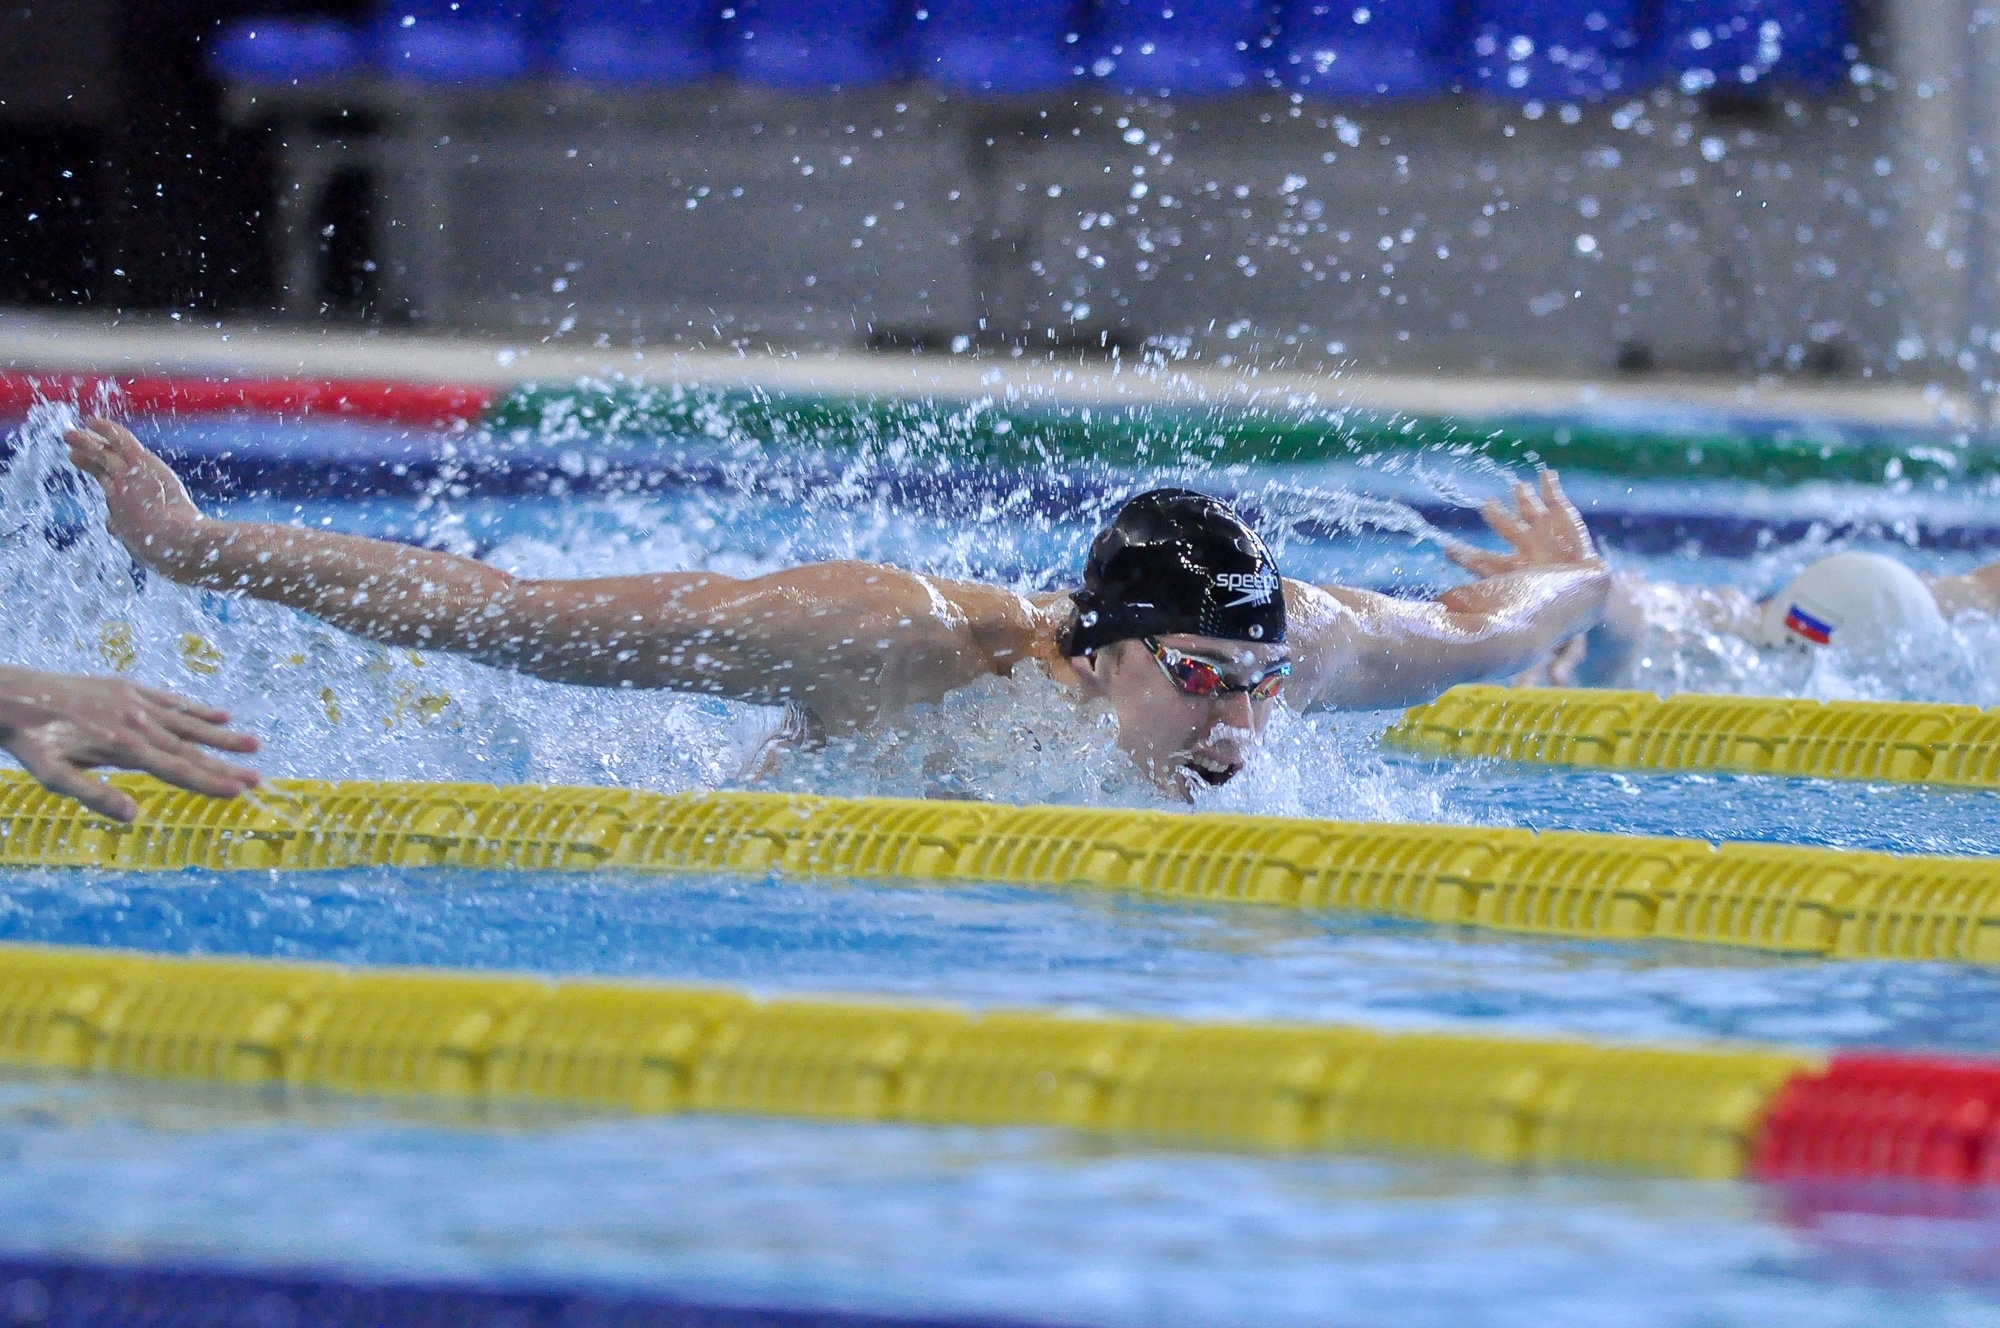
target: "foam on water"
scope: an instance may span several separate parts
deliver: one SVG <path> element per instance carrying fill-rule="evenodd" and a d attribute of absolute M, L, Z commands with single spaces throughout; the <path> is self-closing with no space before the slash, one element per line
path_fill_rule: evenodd
<path fill-rule="evenodd" d="M 1027 667 L 1008 678 L 988 678 L 931 704 L 918 706 L 891 729 L 833 741 L 822 749 L 785 751 L 760 785 L 850 796 L 922 796 L 1002 801 L 1162 807 L 1185 805 L 1154 787 L 1116 744 L 1115 720 L 1103 704 L 1081 704 L 1039 668 Z M 1195 809 L 1366 820 L 1438 820 L 1447 815 L 1427 774 L 1409 766 L 1390 768 L 1372 750 L 1380 716 L 1298 715 L 1279 707 L 1268 725 L 1257 762 L 1224 787 L 1192 786 Z"/>

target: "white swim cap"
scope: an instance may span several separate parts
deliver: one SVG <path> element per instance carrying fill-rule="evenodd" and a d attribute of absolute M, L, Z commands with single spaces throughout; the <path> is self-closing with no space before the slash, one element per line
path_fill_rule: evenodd
<path fill-rule="evenodd" d="M 1766 645 L 1788 643 L 1812 647 L 1829 646 L 1860 654 L 1877 655 L 1894 653 L 1947 628 L 1930 588 L 1913 572 L 1897 560 L 1880 554 L 1850 551 L 1834 554 L 1808 565 L 1790 584 L 1763 605 L 1761 623 Z"/>

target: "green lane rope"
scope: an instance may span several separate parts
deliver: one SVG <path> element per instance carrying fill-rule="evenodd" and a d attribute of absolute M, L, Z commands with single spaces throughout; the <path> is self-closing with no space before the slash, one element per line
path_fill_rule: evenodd
<path fill-rule="evenodd" d="M 1025 467 L 1060 461 L 1096 460 L 1115 465 L 1314 462 L 1425 448 L 1457 449 L 1510 465 L 1535 464 L 1628 477 L 1721 478 L 1785 485 L 1815 480 L 1974 479 L 2000 474 L 2000 451 L 1959 446 L 1931 432 L 1746 426 L 1746 431 L 1689 433 L 1639 425 L 1575 424 L 1536 420 L 1446 421 L 1362 410 L 1324 411 L 1316 419 L 1237 409 L 1209 412 L 1166 406 L 1017 407 L 889 398 L 776 395 L 760 391 L 590 384 L 519 386 L 490 406 L 482 422 L 501 434 L 727 438 L 806 448 L 847 450 L 869 441 L 895 441 L 923 455 Z"/>

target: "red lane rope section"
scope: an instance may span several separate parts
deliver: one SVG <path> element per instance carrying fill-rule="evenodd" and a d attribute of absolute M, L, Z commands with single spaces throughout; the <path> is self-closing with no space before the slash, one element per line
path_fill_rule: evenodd
<path fill-rule="evenodd" d="M 108 397 L 116 409 L 136 415 L 206 415 L 240 413 L 280 416 L 331 416 L 424 428 L 445 428 L 478 423 L 497 394 L 491 387 L 461 384 L 424 384 L 372 379 L 281 379 L 160 376 L 116 377 L 83 374 L 0 372 L 0 413 L 19 415 L 41 401 L 70 401 L 88 407 Z"/>
<path fill-rule="evenodd" d="M 1797 1075 L 1772 1099 L 1750 1168 L 1751 1175 L 1764 1180 L 1893 1177 L 1963 1184 L 2000 1184 L 2000 1063 L 1885 1055 L 1844 1055 L 1833 1058 L 1823 1072 Z"/>

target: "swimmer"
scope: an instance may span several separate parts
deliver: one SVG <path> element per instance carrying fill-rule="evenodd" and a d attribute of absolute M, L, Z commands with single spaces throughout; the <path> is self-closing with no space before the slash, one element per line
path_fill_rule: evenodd
<path fill-rule="evenodd" d="M 300 609 L 354 634 L 394 646 L 448 651 L 557 682 L 612 687 L 668 688 L 787 708 L 821 737 L 892 725 L 902 712 L 993 675 L 1039 666 L 1081 702 L 1102 701 L 1117 719 L 1119 744 L 1163 791 L 1188 798 L 1197 784 L 1221 785 L 1243 769 L 1280 695 L 1293 709 L 1393 707 L 1421 701 L 1458 682 L 1515 674 L 1597 620 L 1609 578 L 1584 524 L 1551 472 L 1516 496 L 1514 549 L 1506 569 L 1424 601 L 1282 579 L 1263 540 L 1222 501 L 1182 489 L 1157 490 L 1129 500 L 1092 545 L 1079 590 L 1038 596 L 853 560 L 811 564 L 745 580 L 700 571 L 576 580 L 527 580 L 474 560 L 334 532 L 204 518 L 172 471 L 121 425 L 95 417 L 65 435 L 73 461 L 103 487 L 112 531 L 141 562 L 180 583 L 242 594 Z"/>
<path fill-rule="evenodd" d="M 174 694 L 113 678 L 78 677 L 0 665 L 0 743 L 45 789 L 74 798 L 91 810 L 121 822 L 132 822 L 138 808 L 131 796 L 88 772 L 95 767 L 107 766 L 144 771 L 184 789 L 218 798 L 231 798 L 260 783 L 258 773 L 211 756 L 204 748 L 247 754 L 259 749 L 256 737 L 227 729 L 228 714 Z"/>
<path fill-rule="evenodd" d="M 1614 573 L 1601 619 L 1516 680 L 1525 685 L 1629 687 L 1642 685 L 1641 672 L 1686 651 L 1689 638 L 1703 635 L 1740 640 L 1779 659 L 1806 660 L 1836 650 L 1861 669 L 1885 674 L 1913 663 L 1937 663 L 1949 635 L 1948 619 L 1966 612 L 2000 615 L 2000 561 L 1961 575 L 1923 577 L 1894 558 L 1874 552 L 1842 551 L 1813 561 L 1776 594 L 1760 600 L 1732 587 L 1654 583 L 1630 573 Z M 1454 562 L 1480 576 L 1515 565 L 1516 556 L 1459 544 L 1447 549 Z M 1481 509 L 1490 527 L 1514 548 L 1521 534 L 1514 516 L 1498 503 Z"/>

